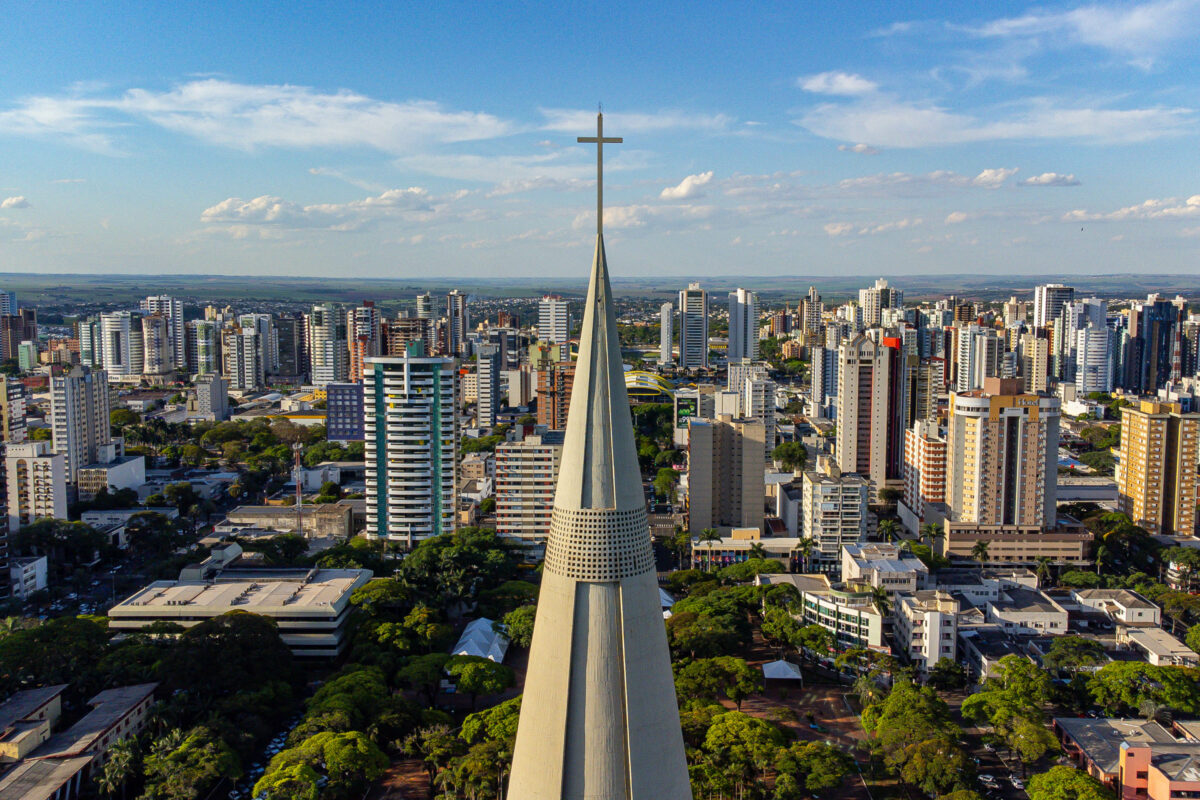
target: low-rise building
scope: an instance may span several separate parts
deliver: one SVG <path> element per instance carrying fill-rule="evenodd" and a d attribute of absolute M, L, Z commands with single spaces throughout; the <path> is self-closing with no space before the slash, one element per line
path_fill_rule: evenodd
<path fill-rule="evenodd" d="M 108 462 L 85 465 L 79 469 L 77 480 L 78 497 L 82 501 L 87 501 L 106 490 L 112 492 L 124 489 L 131 489 L 135 490 L 146 482 L 145 459 L 142 455 L 121 455 Z"/>
<path fill-rule="evenodd" d="M 842 550 L 841 577 L 846 583 L 864 583 L 873 587 L 883 587 L 893 594 L 900 592 L 914 593 L 925 588 L 929 578 L 929 569 L 920 559 L 892 544 L 880 543 L 846 544 Z"/>
<path fill-rule="evenodd" d="M 1174 729 L 1183 736 L 1177 737 L 1157 722 L 1137 719 L 1124 719 L 1056 717 L 1053 721 L 1053 729 L 1060 739 L 1064 753 L 1077 765 L 1112 790 L 1123 800 L 1174 800 L 1199 796 L 1200 788 L 1200 744 L 1187 724 L 1176 725 Z"/>
<path fill-rule="evenodd" d="M 1053 562 L 1084 566 L 1092 563 L 1090 558 L 1093 536 L 1080 522 L 1067 515 L 1059 515 L 1053 528 L 1037 525 L 992 525 L 947 518 L 944 524 L 944 537 L 941 541 L 941 553 L 951 559 L 974 560 L 973 551 L 978 542 L 985 542 L 988 548 L 987 559 L 989 563 L 1006 564 L 1035 564 L 1041 557 L 1050 558 Z"/>
<path fill-rule="evenodd" d="M 51 731 L 61 715 L 61 697 L 68 684 L 17 691 L 0 705 L 0 764 L 14 763 L 22 759 L 50 738 Z"/>
<path fill-rule="evenodd" d="M 957 617 L 960 607 L 959 601 L 948 592 L 936 590 L 922 590 L 912 593 L 897 594 L 893 608 L 895 649 L 921 672 L 928 672 L 942 657 L 956 661 Z"/>
<path fill-rule="evenodd" d="M 343 649 L 351 593 L 372 578 L 369 570 L 295 569 L 261 570 L 222 570 L 216 577 L 205 580 L 164 580 L 156 581 L 117 604 L 108 613 L 110 630 L 119 631 L 141 630 L 158 621 L 171 621 L 187 627 L 231 611 L 239 610 L 270 617 L 278 625 L 281 638 L 295 655 L 309 657 L 336 657 Z"/>
<path fill-rule="evenodd" d="M 1071 591 L 1071 598 L 1082 606 L 1101 611 L 1117 622 L 1127 626 L 1159 626 L 1161 622 L 1161 611 L 1159 607 L 1135 591 L 1123 589 L 1081 589 Z"/>
<path fill-rule="evenodd" d="M 233 533 L 240 527 L 253 527 L 284 532 L 298 532 L 309 538 L 348 538 L 354 533 L 352 504 L 347 500 L 334 503 L 304 505 L 297 509 L 294 505 L 278 506 L 238 506 L 227 513 L 226 518 L 213 527 L 216 533 Z"/>
<path fill-rule="evenodd" d="M 707 541 L 693 538 L 691 547 L 693 568 L 716 569 L 747 561 L 760 545 L 765 558 L 779 560 L 789 572 L 803 569 L 807 557 L 811 555 L 806 549 L 807 544 L 799 538 L 779 536 L 764 536 L 759 528 L 733 528 L 727 536 Z"/>
<path fill-rule="evenodd" d="M 48 560 L 46 556 L 37 557 L 22 557 L 12 558 L 9 563 L 10 586 L 13 597 L 23 600 L 28 600 L 33 593 L 48 588 Z"/>
<path fill-rule="evenodd" d="M 1117 641 L 1140 653 L 1149 664 L 1156 666 L 1200 666 L 1200 655 L 1161 628 L 1156 627 L 1120 627 L 1117 631 Z"/>
<path fill-rule="evenodd" d="M 798 590 L 801 597 L 800 612 L 794 615 L 805 624 L 819 625 L 834 634 L 838 649 L 857 647 L 886 650 L 883 633 L 883 618 L 874 602 L 874 595 L 870 592 L 848 590 L 834 586 L 825 574 L 763 574 L 756 577 L 756 585 L 769 585 L 790 584 Z"/>
<path fill-rule="evenodd" d="M 997 624 L 1009 633 L 1041 635 L 1040 634 L 1062 635 L 1068 631 L 1068 611 L 1041 591 L 1023 588 L 1009 588 L 1002 591 L 997 599 L 988 602 L 986 608 L 986 621 Z"/>

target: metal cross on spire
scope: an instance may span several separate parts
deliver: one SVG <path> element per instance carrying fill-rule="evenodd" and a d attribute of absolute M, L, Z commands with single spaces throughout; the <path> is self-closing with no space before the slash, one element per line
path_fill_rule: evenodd
<path fill-rule="evenodd" d="M 604 138 L 603 133 L 603 112 L 597 112 L 597 135 L 593 137 L 577 137 L 577 143 L 597 143 L 597 232 L 598 236 L 602 235 L 603 207 L 603 144 L 607 143 L 614 144 L 623 142 L 623 137 L 614 137 Z"/>

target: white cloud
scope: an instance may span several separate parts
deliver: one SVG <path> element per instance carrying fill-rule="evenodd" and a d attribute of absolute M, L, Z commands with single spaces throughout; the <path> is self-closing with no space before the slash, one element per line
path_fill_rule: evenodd
<path fill-rule="evenodd" d="M 831 237 L 835 237 L 845 235 L 853 231 L 855 226 L 848 222 L 840 222 L 836 223 L 828 223 L 823 226 L 824 231 Z"/>
<path fill-rule="evenodd" d="M 845 96 L 856 96 L 874 93 L 878 88 L 877 84 L 858 75 L 839 71 L 829 71 L 797 79 L 797 85 L 804 90 L 812 93 Z"/>
<path fill-rule="evenodd" d="M 1060 187 L 1079 186 L 1080 182 L 1074 174 L 1062 174 L 1054 172 L 1046 172 L 1039 175 L 1030 177 L 1018 182 L 1018 185 L 1024 186 L 1045 187 Z"/>
<path fill-rule="evenodd" d="M 869 145 L 862 143 L 852 145 L 842 144 L 837 146 L 839 151 L 868 155 L 874 155 L 879 153 L 878 149 Z"/>
<path fill-rule="evenodd" d="M 0 209 L 22 209 L 29 208 L 30 204 L 24 196 L 12 196 L 0 201 Z"/>
<path fill-rule="evenodd" d="M 72 178 L 70 179 L 59 179 L 51 181 L 52 183 L 57 184 L 72 184 L 85 183 L 87 179 L 79 178 Z"/>
<path fill-rule="evenodd" d="M 1193 35 L 1198 28 L 1200 5 L 1196 0 L 1158 0 L 1139 4 L 1093 4 L 1061 12 L 1038 11 L 1017 17 L 1000 19 L 969 30 L 979 36 L 991 38 L 1031 37 L 1050 43 L 1072 43 L 1095 47 L 1135 57 L 1153 55 L 1175 40 L 1185 39 Z"/>
<path fill-rule="evenodd" d="M 297 229 L 306 228 L 339 231 L 357 230 L 373 222 L 388 219 L 396 219 L 413 222 L 430 222 L 443 219 L 450 215 L 451 205 L 465 195 L 459 193 L 437 198 L 421 187 L 391 189 L 379 194 L 346 203 L 301 205 L 276 196 L 262 196 L 248 200 L 235 197 L 228 198 L 204 210 L 200 221 L 210 225 L 225 226 L 237 239 L 252 226 L 282 229 Z M 460 218 L 467 218 L 478 212 L 465 212 Z"/>
<path fill-rule="evenodd" d="M 604 228 L 614 230 L 642 228 L 653 225 L 658 228 L 687 228 L 702 225 L 718 211 L 714 206 L 685 204 L 665 206 L 654 206 L 638 204 L 619 206 L 607 206 L 604 210 Z M 573 227 L 578 230 L 596 225 L 594 212 L 582 212 L 574 218 Z"/>
<path fill-rule="evenodd" d="M 814 134 L 835 140 L 864 142 L 878 147 L 913 148 L 987 141 L 1069 139 L 1085 141 L 1125 143 L 1145 141 L 1186 132 L 1195 115 L 1191 109 L 1159 107 L 1127 109 L 1063 108 L 1044 98 L 1027 103 L 1024 111 L 992 122 L 969 114 L 952 112 L 936 106 L 920 106 L 890 99 L 870 98 L 852 103 L 826 103 L 814 107 L 796 122 Z"/>
<path fill-rule="evenodd" d="M 1181 219 L 1200 216 L 1200 193 L 1184 199 L 1178 198 L 1149 199 L 1140 204 L 1130 206 L 1104 213 L 1090 212 L 1084 209 L 1075 209 L 1063 215 L 1063 221 L 1114 221 L 1168 219 Z"/>
<path fill-rule="evenodd" d="M 858 231 L 858 235 L 875 235 L 920 226 L 924 221 L 920 218 L 904 218 L 904 219 L 866 226 L 862 228 Z"/>
<path fill-rule="evenodd" d="M 315 167 L 308 170 L 310 174 L 317 176 L 324 176 L 331 177 L 366 191 L 382 192 L 387 188 L 375 183 L 355 178 L 335 169 L 322 167 Z"/>
<path fill-rule="evenodd" d="M 972 218 L 973 215 L 966 212 L 957 211 L 949 213 L 944 221 L 944 224 L 958 224 L 966 221 Z"/>
<path fill-rule="evenodd" d="M 404 153 L 429 143 L 451 143 L 502 137 L 514 132 L 516 126 L 491 114 L 448 109 L 437 103 L 421 100 L 397 102 L 377 100 L 351 91 L 321 92 L 305 86 L 240 84 L 222 80 L 194 80 L 164 91 L 135 88 L 116 96 L 77 94 L 27 98 L 11 110 L 0 112 L 0 132 L 32 136 L 58 136 L 81 146 L 113 153 L 112 131 L 134 118 L 217 145 L 245 150 L 263 147 L 313 148 L 318 147 L 368 147 L 391 153 Z"/>
<path fill-rule="evenodd" d="M 676 186 L 664 188 L 660 194 L 660 198 L 666 200 L 680 200 L 698 197 L 704 194 L 702 187 L 710 182 L 714 175 L 713 170 L 701 173 L 687 176 Z"/>
<path fill-rule="evenodd" d="M 1010 177 L 1018 172 L 1017 168 L 999 168 L 995 169 L 985 169 L 981 173 L 971 180 L 972 185 L 988 188 L 999 188 Z"/>
<path fill-rule="evenodd" d="M 605 113 L 606 136 L 622 136 L 626 133 L 649 133 L 675 129 L 722 130 L 729 128 L 734 119 L 722 114 L 707 114 L 673 110 L 663 110 L 652 113 L 617 112 Z M 588 110 L 543 108 L 539 110 L 545 119 L 541 129 L 545 130 L 583 135 L 595 129 L 597 112 Z"/>

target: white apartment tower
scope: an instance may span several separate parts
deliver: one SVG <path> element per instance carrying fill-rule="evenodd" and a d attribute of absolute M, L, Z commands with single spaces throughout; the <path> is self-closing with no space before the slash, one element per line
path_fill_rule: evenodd
<path fill-rule="evenodd" d="M 802 521 L 802 537 L 813 541 L 814 547 L 810 557 L 809 569 L 822 572 L 834 572 L 840 569 L 842 546 L 863 543 L 867 530 L 868 483 L 861 475 L 841 472 L 827 457 L 818 459 L 818 469 L 804 472 L 802 483 L 801 517 Z"/>
<path fill-rule="evenodd" d="M 67 456 L 61 452 L 52 452 L 49 442 L 35 441 L 18 444 L 8 444 L 5 449 L 8 530 L 11 534 L 43 517 L 67 520 Z"/>
<path fill-rule="evenodd" d="M 53 450 L 65 456 L 66 482 L 74 484 L 81 468 L 100 460 L 100 448 L 111 443 L 109 389 L 106 371 L 92 370 L 81 366 L 59 375 L 52 375 L 50 379 Z"/>
<path fill-rule="evenodd" d="M 424 320 L 432 320 L 436 318 L 434 312 L 431 295 L 428 293 L 421 293 L 416 296 L 416 318 Z"/>
<path fill-rule="evenodd" d="M 836 465 L 842 474 L 856 473 L 870 480 L 879 488 L 883 488 L 886 477 L 887 428 L 889 390 L 889 377 L 885 349 L 861 333 L 850 341 L 842 344 L 838 351 L 837 396 Z"/>
<path fill-rule="evenodd" d="M 141 302 L 141 310 L 148 315 L 158 314 L 165 318 L 167 325 L 168 348 L 172 369 L 186 370 L 186 356 L 184 314 L 183 304 L 180 300 L 164 295 L 146 297 Z"/>
<path fill-rule="evenodd" d="M 680 292 L 678 302 L 679 328 L 679 366 L 686 369 L 708 368 L 708 322 L 707 293 L 701 288 L 699 283 L 691 283 L 687 289 Z"/>
<path fill-rule="evenodd" d="M 673 354 L 672 350 L 673 344 L 674 310 L 673 306 L 670 302 L 661 304 L 660 311 L 660 344 L 659 363 L 665 365 L 671 363 Z"/>
<path fill-rule="evenodd" d="M 1034 303 L 1034 327 L 1042 328 L 1059 317 L 1063 304 L 1071 302 L 1074 298 L 1074 288 L 1060 284 L 1047 284 L 1035 286 Z"/>
<path fill-rule="evenodd" d="M 161 377 L 174 371 L 174 346 L 170 339 L 168 319 L 157 312 L 142 318 L 143 358 L 142 374 L 149 377 Z"/>
<path fill-rule="evenodd" d="M 546 295 L 540 299 L 538 309 L 538 336 L 540 340 L 555 344 L 562 344 L 568 342 L 570 338 L 569 305 L 568 301 L 556 296 Z"/>
<path fill-rule="evenodd" d="M 903 291 L 889 286 L 887 279 L 879 278 L 872 287 L 859 290 L 859 305 L 862 310 L 862 323 L 866 328 L 881 325 L 882 311 L 889 308 L 903 308 Z"/>
<path fill-rule="evenodd" d="M 229 388 L 238 391 L 251 391 L 261 388 L 265 383 L 265 373 L 261 359 L 260 334 L 254 327 L 232 327 L 226 329 L 223 336 L 223 373 L 229 384 Z"/>
<path fill-rule="evenodd" d="M 740 359 L 757 360 L 759 353 L 759 305 L 757 296 L 754 292 L 739 288 L 728 295 L 728 358 L 730 362 Z"/>
<path fill-rule="evenodd" d="M 330 383 L 346 382 L 349 374 L 349 356 L 345 314 L 331 304 L 314 305 L 308 316 L 309 353 L 311 362 L 311 379 L 316 386 L 322 387 Z"/>
<path fill-rule="evenodd" d="M 364 393 L 367 537 L 401 542 L 411 547 L 420 540 L 454 530 L 457 500 L 458 403 L 454 359 L 405 355 L 397 357 L 378 357 L 365 360 Z"/>
<path fill-rule="evenodd" d="M 469 310 L 466 295 L 456 289 L 449 292 L 447 296 L 447 341 L 449 353 L 460 358 L 466 355 L 468 346 L 467 335 L 470 330 Z"/>
<path fill-rule="evenodd" d="M 486 344 L 477 348 L 477 421 L 480 426 L 490 428 L 496 424 L 497 416 L 501 406 L 502 388 L 502 363 L 500 347 L 494 344 Z"/>

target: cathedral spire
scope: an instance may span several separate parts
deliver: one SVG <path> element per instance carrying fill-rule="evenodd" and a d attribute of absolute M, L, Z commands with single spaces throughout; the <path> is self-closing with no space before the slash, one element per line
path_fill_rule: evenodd
<path fill-rule="evenodd" d="M 507 797 L 511 800 L 691 800 L 691 794 L 627 394 L 603 239 L 603 144 L 622 140 L 603 136 L 603 115 L 597 115 L 597 136 L 578 140 L 597 144 L 597 235 L 572 394 Z"/>

